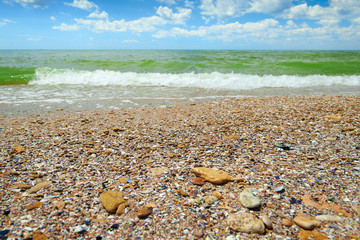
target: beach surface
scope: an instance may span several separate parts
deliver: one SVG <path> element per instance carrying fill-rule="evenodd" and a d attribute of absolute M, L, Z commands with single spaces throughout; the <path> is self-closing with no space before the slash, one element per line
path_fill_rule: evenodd
<path fill-rule="evenodd" d="M 320 96 L 261 97 L 232 98 L 162 107 L 145 106 L 103 111 L 72 111 L 60 109 L 51 113 L 26 114 L 14 116 L 0 115 L 0 203 L 1 239 L 119 239 L 347 239 L 360 239 L 360 203 L 359 190 L 360 168 L 360 95 Z"/>

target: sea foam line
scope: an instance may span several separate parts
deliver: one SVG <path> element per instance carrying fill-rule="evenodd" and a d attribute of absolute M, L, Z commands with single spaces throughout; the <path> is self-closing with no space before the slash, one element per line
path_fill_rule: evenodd
<path fill-rule="evenodd" d="M 29 82 L 30 85 L 79 85 L 106 86 L 113 85 L 131 87 L 131 86 L 138 87 L 144 86 L 186 87 L 213 89 L 232 90 L 253 89 L 258 88 L 279 87 L 298 88 L 303 87 L 341 85 L 350 86 L 360 86 L 360 75 L 342 76 L 336 76 L 314 75 L 304 76 L 282 75 L 278 76 L 268 75 L 263 75 L 265 76 L 234 73 L 221 73 L 217 72 L 209 73 L 183 73 L 179 74 L 163 73 L 146 73 L 124 72 L 105 70 L 100 70 L 90 71 L 80 70 L 60 69 L 40 68 L 36 70 L 35 79 Z"/>

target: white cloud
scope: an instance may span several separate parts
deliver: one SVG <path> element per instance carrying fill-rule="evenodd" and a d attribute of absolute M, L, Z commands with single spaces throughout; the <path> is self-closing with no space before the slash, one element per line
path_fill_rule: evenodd
<path fill-rule="evenodd" d="M 5 3 L 10 4 L 13 2 L 21 4 L 23 7 L 27 7 L 29 5 L 34 7 L 35 8 L 47 8 L 47 0 L 6 0 Z"/>
<path fill-rule="evenodd" d="M 220 19 L 222 18 L 233 17 L 237 17 L 241 16 L 246 13 L 247 9 L 251 7 L 249 0 L 201 0 L 201 4 L 199 8 L 203 11 L 200 13 L 204 15 L 215 16 Z"/>
<path fill-rule="evenodd" d="M 185 24 L 185 22 L 191 17 L 192 9 L 178 8 L 177 7 L 178 13 L 174 13 L 172 10 L 167 7 L 164 7 L 160 6 L 157 10 L 156 12 L 161 18 L 165 20 L 169 23 L 174 24 Z"/>
<path fill-rule="evenodd" d="M 247 11 L 250 12 L 269 13 L 278 13 L 283 11 L 291 7 L 291 4 L 292 0 L 253 0 L 251 3 L 251 8 Z"/>
<path fill-rule="evenodd" d="M 85 19 L 75 18 L 76 25 L 68 25 L 64 23 L 60 26 L 54 27 L 54 29 L 58 29 L 62 31 L 69 31 L 78 30 L 81 26 L 95 32 L 124 32 L 128 31 L 133 32 L 148 32 L 155 31 L 157 26 L 162 26 L 168 24 L 177 24 L 175 25 L 184 24 L 190 18 L 192 11 L 191 9 L 177 8 L 178 12 L 174 13 L 172 10 L 167 7 L 160 6 L 156 11 L 157 15 L 149 17 L 140 18 L 136 20 L 130 21 L 120 20 L 110 21 L 106 18 L 105 20 L 101 19 L 97 20 L 93 19 Z"/>
<path fill-rule="evenodd" d="M 232 41 L 237 38 L 241 37 L 253 35 L 264 35 L 265 37 L 265 32 L 278 26 L 278 21 L 271 19 L 267 19 L 257 22 L 250 22 L 243 24 L 237 22 L 225 24 L 218 24 L 206 27 L 202 26 L 197 29 L 193 30 L 189 30 L 176 27 L 169 31 L 160 31 L 153 35 L 153 36 L 157 38 L 172 37 L 195 37 L 205 37 L 209 39 L 219 39 L 225 41 Z"/>
<path fill-rule="evenodd" d="M 53 21 L 57 20 L 56 19 L 54 16 L 52 16 L 49 18 Z"/>
<path fill-rule="evenodd" d="M 90 2 L 87 0 L 73 0 L 73 2 L 71 3 L 66 2 L 63 4 L 77 8 L 79 8 L 83 10 L 90 11 L 94 8 L 97 9 L 98 9 L 98 7 L 95 3 L 91 2 Z"/>
<path fill-rule="evenodd" d="M 140 41 L 136 40 L 124 40 L 123 43 L 137 43 Z"/>
<path fill-rule="evenodd" d="M 167 4 L 168 5 L 172 5 L 176 4 L 176 1 L 174 0 L 157 0 L 158 2 Z"/>
<path fill-rule="evenodd" d="M 62 31 L 75 31 L 80 29 L 81 28 L 77 25 L 68 25 L 64 23 L 63 23 L 59 26 L 55 26 L 51 28 Z"/>
<path fill-rule="evenodd" d="M 101 19 L 103 18 L 107 19 L 108 17 L 108 13 L 104 11 L 100 12 L 98 11 L 96 11 L 92 13 L 87 17 L 92 18 L 97 18 Z"/>
<path fill-rule="evenodd" d="M 16 22 L 8 19 L 3 19 L 1 20 L 0 21 L 0 27 L 3 26 L 7 25 L 9 23 L 14 23 Z"/>
<path fill-rule="evenodd" d="M 184 6 L 188 8 L 193 8 L 191 9 L 195 8 L 194 4 L 195 6 L 195 2 L 187 0 L 185 0 L 184 5 Z"/>

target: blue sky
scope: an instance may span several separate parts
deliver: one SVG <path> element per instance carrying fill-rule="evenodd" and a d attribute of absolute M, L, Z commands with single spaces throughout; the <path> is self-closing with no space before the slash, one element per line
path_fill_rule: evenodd
<path fill-rule="evenodd" d="M 355 49 L 360 50 L 360 0 L 177 0 L 68 0 L 64 1 L 50 0 L 0 0 L 0 49 Z"/>

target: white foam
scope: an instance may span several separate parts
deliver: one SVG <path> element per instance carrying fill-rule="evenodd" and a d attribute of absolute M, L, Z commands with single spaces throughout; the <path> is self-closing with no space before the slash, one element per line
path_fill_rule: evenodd
<path fill-rule="evenodd" d="M 103 70 L 89 71 L 62 69 L 38 68 L 36 72 L 36 78 L 29 83 L 31 85 L 80 85 L 103 86 L 112 85 L 128 87 L 132 86 L 137 87 L 143 86 L 186 87 L 228 90 L 240 90 L 261 88 L 282 87 L 295 88 L 315 86 L 328 86 L 335 85 L 356 86 L 360 86 L 360 75 L 342 76 L 330 76 L 320 75 L 298 76 L 283 75 L 279 76 L 267 75 L 262 76 L 258 75 L 253 75 L 233 73 L 220 73 L 216 72 L 210 73 L 184 73 L 180 74 L 160 73 L 145 73 L 123 72 Z"/>

